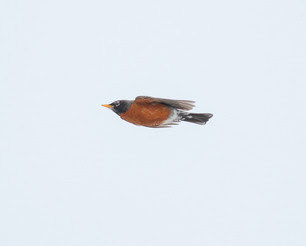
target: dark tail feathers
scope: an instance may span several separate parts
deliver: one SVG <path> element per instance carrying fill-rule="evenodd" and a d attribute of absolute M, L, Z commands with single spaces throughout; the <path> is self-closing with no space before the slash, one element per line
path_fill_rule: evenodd
<path fill-rule="evenodd" d="M 180 114 L 181 118 L 182 116 L 181 120 L 193 123 L 204 125 L 213 115 L 214 114 L 206 113 L 184 113 L 186 112 Z"/>

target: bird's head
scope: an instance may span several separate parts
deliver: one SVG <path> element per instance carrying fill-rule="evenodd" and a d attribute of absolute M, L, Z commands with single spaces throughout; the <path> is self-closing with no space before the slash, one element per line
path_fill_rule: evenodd
<path fill-rule="evenodd" d="M 119 115 L 126 112 L 130 107 L 133 102 L 134 101 L 124 100 L 117 100 L 110 104 L 103 104 L 102 106 L 106 107 L 110 109 Z"/>

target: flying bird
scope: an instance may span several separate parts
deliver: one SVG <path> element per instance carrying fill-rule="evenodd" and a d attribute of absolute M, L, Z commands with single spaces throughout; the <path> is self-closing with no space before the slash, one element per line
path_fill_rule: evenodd
<path fill-rule="evenodd" d="M 173 125 L 177 125 L 179 121 L 184 121 L 198 124 L 203 125 L 214 115 L 210 113 L 193 113 L 185 112 L 191 110 L 194 106 L 195 101 L 185 100 L 177 100 L 169 99 L 157 98 L 146 96 L 139 96 L 132 100 L 117 100 L 110 104 L 101 105 L 110 109 L 117 114 L 124 120 L 137 125 L 148 127 L 161 128 L 170 127 Z"/>

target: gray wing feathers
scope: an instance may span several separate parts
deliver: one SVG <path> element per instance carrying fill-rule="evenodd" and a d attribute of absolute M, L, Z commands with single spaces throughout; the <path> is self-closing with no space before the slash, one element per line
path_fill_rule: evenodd
<path fill-rule="evenodd" d="M 170 123 L 168 124 L 156 126 L 149 126 L 149 128 L 169 128 L 175 125 L 179 125 L 176 123 Z"/>
<path fill-rule="evenodd" d="M 139 96 L 134 100 L 141 99 L 150 99 L 153 101 L 151 102 L 156 102 L 163 103 L 167 105 L 171 106 L 177 109 L 186 110 L 190 110 L 194 107 L 194 103 L 196 102 L 189 100 L 176 100 L 172 99 L 156 98 L 151 97 L 147 96 Z"/>

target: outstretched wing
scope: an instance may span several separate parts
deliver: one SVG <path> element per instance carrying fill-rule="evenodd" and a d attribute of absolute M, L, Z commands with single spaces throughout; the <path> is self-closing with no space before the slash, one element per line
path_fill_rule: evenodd
<path fill-rule="evenodd" d="M 161 103 L 167 105 L 168 105 L 177 109 L 186 110 L 191 110 L 194 106 L 195 101 L 185 100 L 179 100 L 169 99 L 157 98 L 146 96 L 139 96 L 135 98 L 135 102 L 133 103 Z"/>

